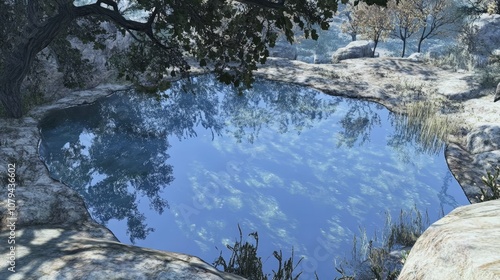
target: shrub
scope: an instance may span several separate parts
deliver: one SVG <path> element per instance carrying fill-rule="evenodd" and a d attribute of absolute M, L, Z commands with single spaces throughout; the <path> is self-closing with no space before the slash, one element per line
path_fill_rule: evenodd
<path fill-rule="evenodd" d="M 481 202 L 498 199 L 500 198 L 500 166 L 496 166 L 493 171 L 488 171 L 486 172 L 487 174 L 481 178 L 483 182 L 489 190 L 485 191 L 481 188 L 480 189 L 482 194 L 480 198 Z"/>

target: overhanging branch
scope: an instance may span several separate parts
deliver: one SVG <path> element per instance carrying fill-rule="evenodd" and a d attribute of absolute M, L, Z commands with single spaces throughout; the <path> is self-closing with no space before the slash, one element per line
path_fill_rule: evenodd
<path fill-rule="evenodd" d="M 120 13 L 117 5 L 115 1 L 107 0 L 100 0 L 96 2 L 96 3 L 84 6 L 76 7 L 76 13 L 78 17 L 88 16 L 91 15 L 102 16 L 106 18 L 121 27 L 125 28 L 136 40 L 140 41 L 130 30 L 142 32 L 156 44 L 161 48 L 167 50 L 171 50 L 172 48 L 164 44 L 154 35 L 153 28 L 153 24 L 156 17 L 158 13 L 158 7 L 156 7 L 148 18 L 147 22 L 145 23 L 127 19 Z M 113 10 L 102 7 L 101 3 L 111 6 Z"/>
<path fill-rule="evenodd" d="M 272 9 L 280 9 L 284 7 L 285 0 L 280 0 L 276 2 L 271 1 L 267 0 L 237 0 L 235 1 L 250 5 L 254 5 Z"/>

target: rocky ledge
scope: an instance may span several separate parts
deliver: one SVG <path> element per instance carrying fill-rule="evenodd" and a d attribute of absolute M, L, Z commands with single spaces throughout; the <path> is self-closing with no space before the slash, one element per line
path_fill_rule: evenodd
<path fill-rule="evenodd" d="M 218 271 L 198 258 L 182 254 L 152 250 L 119 243 L 110 231 L 92 220 L 81 197 L 68 187 L 51 179 L 37 152 L 39 139 L 38 122 L 48 111 L 91 102 L 127 86 L 105 85 L 90 90 L 74 92 L 57 102 L 35 108 L 23 119 L 15 120 L 0 119 L 0 176 L 5 183 L 9 174 L 15 173 L 16 188 L 4 189 L 4 199 L 0 199 L 1 221 L 0 239 L 5 242 L 0 248 L 1 255 L 6 257 L 0 264 L 0 279 L 173 279 L 243 279 L 237 276 Z M 419 100 L 446 100 L 447 104 L 460 109 L 450 110 L 443 115 L 460 127 L 449 138 L 445 152 L 449 167 L 471 202 L 478 202 L 483 185 L 480 179 L 486 169 L 500 162 L 499 140 L 500 115 L 490 91 L 478 91 L 472 75 L 465 73 L 453 73 L 405 59 L 378 59 L 346 60 L 339 64 L 310 64 L 282 59 L 269 59 L 268 64 L 258 71 L 257 75 L 270 79 L 310 86 L 331 94 L 374 101 L 384 105 L 393 111 L 404 112 L 407 105 Z M 440 268 L 437 262 L 430 262 L 429 256 L 442 259 L 447 265 L 440 279 L 456 279 L 455 271 L 465 271 L 463 275 L 485 279 L 499 279 L 500 255 L 493 253 L 500 251 L 492 229 L 498 226 L 500 203 L 496 201 L 461 207 L 429 228 L 411 252 L 403 273 L 407 273 L 404 279 L 438 279 L 430 277 Z M 419 92 L 402 92 L 400 84 L 418 84 Z M 446 262 L 456 252 L 461 252 L 467 262 Z M 451 224 L 451 228 L 444 228 L 441 224 Z M 436 264 L 432 266 L 419 265 L 424 263 Z M 12 192 L 12 201 L 6 198 Z M 440 234 L 436 229 L 446 229 Z M 468 240 L 465 245 L 459 240 Z M 462 251 L 467 246 L 473 249 Z"/>

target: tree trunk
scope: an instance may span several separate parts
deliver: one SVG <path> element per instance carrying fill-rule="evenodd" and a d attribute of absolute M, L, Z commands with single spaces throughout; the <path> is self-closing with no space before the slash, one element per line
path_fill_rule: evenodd
<path fill-rule="evenodd" d="M 418 43 L 418 47 L 417 52 L 420 53 L 421 51 L 421 45 L 423 41 L 423 38 L 420 38 Z"/>
<path fill-rule="evenodd" d="M 406 38 L 402 40 L 403 42 L 403 46 L 402 53 L 401 57 L 404 58 L 405 54 L 406 44 Z"/>
<path fill-rule="evenodd" d="M 6 111 L 8 117 L 14 118 L 18 118 L 22 117 L 23 113 L 23 107 L 21 97 L 20 89 L 20 85 L 16 85 L 15 83 L 9 82 L 7 83 L 2 83 L 0 90 L 0 100 L 2 104 Z"/>
<path fill-rule="evenodd" d="M 374 49 L 373 47 L 372 57 L 375 57 L 375 51 L 378 43 L 378 39 L 377 39 L 375 40 L 374 41 Z"/>
<path fill-rule="evenodd" d="M 425 33 L 427 29 L 426 25 L 423 29 L 419 39 L 417 52 L 420 53 L 421 51 L 421 47 L 423 40 L 427 37 Z"/>
<path fill-rule="evenodd" d="M 21 90 L 21 85 L 32 65 L 36 55 L 52 42 L 62 29 L 67 27 L 70 21 L 75 18 L 73 13 L 75 8 L 71 3 L 64 6 L 60 6 L 58 14 L 48 19 L 39 26 L 31 26 L 31 32 L 27 33 L 24 38 L 19 39 L 20 42 L 12 52 L 4 54 L 5 58 L 4 70 L 0 77 L 1 88 L 0 91 L 0 100 L 6 111 L 8 117 L 19 118 L 23 115 L 23 107 Z"/>

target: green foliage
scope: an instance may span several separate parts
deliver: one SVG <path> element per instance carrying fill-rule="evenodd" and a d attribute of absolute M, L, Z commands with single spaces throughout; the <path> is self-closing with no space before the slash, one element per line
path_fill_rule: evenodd
<path fill-rule="evenodd" d="M 220 266 L 223 268 L 223 271 L 239 275 L 251 280 L 265 280 L 269 279 L 276 280 L 298 280 L 302 272 L 294 275 L 294 273 L 302 258 L 294 265 L 294 254 L 292 249 L 291 257 L 284 261 L 283 258 L 282 251 L 274 251 L 273 255 L 278 262 L 277 271 L 273 270 L 272 278 L 267 278 L 272 275 L 263 272 L 262 262 L 262 258 L 257 255 L 259 237 L 257 232 L 253 232 L 249 234 L 255 241 L 255 244 L 246 241 L 243 244 L 243 239 L 242 230 L 238 224 L 239 236 L 239 241 L 236 241 L 234 246 L 226 245 L 231 252 L 230 258 L 226 261 L 223 257 L 221 252 L 219 257 L 215 260 L 213 264 L 216 268 Z"/>
<path fill-rule="evenodd" d="M 485 185 L 488 189 L 489 190 L 485 191 L 481 188 L 480 189 L 482 194 L 480 198 L 481 202 L 498 199 L 500 198 L 500 166 L 496 166 L 493 171 L 488 171 L 486 172 L 487 174 L 481 178 L 481 179 Z"/>
<path fill-rule="evenodd" d="M 313 1 L 293 0 L 282 1 L 266 0 L 246 0 L 234 1 L 222 0 L 204 1 L 198 0 L 180 1 L 164 0 L 142 1 L 99 0 L 95 3 L 83 2 L 78 6 L 68 0 L 60 1 L 51 0 L 47 1 L 1 1 L 0 6 L 0 19 L 3 23 L 0 27 L 0 80 L 23 81 L 33 66 L 33 62 L 43 49 L 49 48 L 59 69 L 64 75 L 64 84 L 69 87 L 81 87 L 92 68 L 89 61 L 84 59 L 74 43 L 93 44 L 94 49 L 103 51 L 119 30 L 123 35 L 128 34 L 135 39 L 131 47 L 111 59 L 121 75 L 140 85 L 149 87 L 165 78 L 189 71 L 188 57 L 196 59 L 200 66 L 216 73 L 222 82 L 249 87 L 254 82 L 253 73 L 259 64 L 265 63 L 269 53 L 269 48 L 274 46 L 280 33 L 292 44 L 295 40 L 294 28 L 301 30 L 306 38 L 319 39 L 317 28 L 328 29 L 329 20 L 337 10 L 337 0 L 317 0 Z M 8 114 L 13 117 L 21 117 L 20 83 L 8 83 L 8 89 L 0 91 L 0 98 Z M 135 12 L 143 15 L 139 21 L 129 17 Z M 365 0 L 370 3 L 385 3 L 386 0 Z M 6 98 L 11 93 L 17 98 Z"/>

